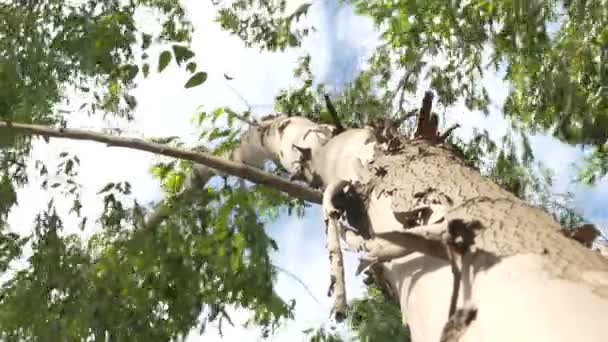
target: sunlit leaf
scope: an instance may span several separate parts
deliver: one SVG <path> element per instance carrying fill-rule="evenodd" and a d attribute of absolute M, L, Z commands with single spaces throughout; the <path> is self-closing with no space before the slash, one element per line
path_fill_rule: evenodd
<path fill-rule="evenodd" d="M 199 72 L 195 74 L 187 81 L 186 85 L 185 83 L 185 88 L 190 88 L 198 86 L 205 82 L 207 78 L 207 73 L 205 72 Z"/>
<path fill-rule="evenodd" d="M 164 51 L 160 54 L 159 58 L 158 67 L 158 72 L 161 72 L 167 67 L 171 60 L 172 56 L 170 51 Z"/>

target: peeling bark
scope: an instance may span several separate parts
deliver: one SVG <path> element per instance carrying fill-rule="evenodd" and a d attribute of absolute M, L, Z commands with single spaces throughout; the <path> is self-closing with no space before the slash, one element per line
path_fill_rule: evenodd
<path fill-rule="evenodd" d="M 561 234 L 559 225 L 548 215 L 528 205 L 469 167 L 449 149 L 437 144 L 437 140 L 427 138 L 411 140 L 401 137 L 393 137 L 390 144 L 377 141 L 378 132 L 372 128 L 346 130 L 310 152 L 310 161 L 302 163 L 305 174 L 320 187 L 347 180 L 364 203 L 365 213 L 345 207 L 345 214 L 360 217 L 354 222 L 368 222 L 369 238 L 357 233 L 361 227 L 343 231 L 343 238 L 351 248 L 366 253 L 359 271 L 371 266 L 374 273 L 381 275 L 396 292 L 416 342 L 437 341 L 442 336 L 459 336 L 461 341 L 545 340 L 546 335 L 554 341 L 571 341 L 580 335 L 579 329 L 570 326 L 585 326 L 588 341 L 601 341 L 607 337 L 601 317 L 608 317 L 608 262 L 602 257 Z M 475 252 L 470 255 L 472 272 L 468 287 L 470 302 L 447 320 L 452 287 L 450 265 L 443 241 L 449 224 L 456 221 L 479 222 L 483 226 L 474 237 Z M 534 293 L 534 298 L 514 292 L 513 287 Z M 542 314 L 530 318 L 531 307 Z M 577 312 L 576 318 L 566 312 Z"/>
<path fill-rule="evenodd" d="M 327 248 L 329 253 L 330 267 L 330 284 L 328 294 L 335 300 L 332 309 L 332 313 L 338 322 L 342 321 L 347 315 L 347 305 L 345 285 L 344 267 L 343 258 L 340 241 L 339 219 L 342 215 L 341 211 L 337 209 L 333 202 L 335 197 L 347 186 L 348 182 L 337 182 L 327 187 L 324 193 L 323 202 L 324 221 L 326 226 L 327 244 Z"/>

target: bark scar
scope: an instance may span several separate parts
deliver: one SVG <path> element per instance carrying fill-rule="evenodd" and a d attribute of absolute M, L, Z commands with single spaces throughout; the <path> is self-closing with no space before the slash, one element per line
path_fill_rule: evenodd
<path fill-rule="evenodd" d="M 450 264 L 453 276 L 453 283 L 449 311 L 448 320 L 444 328 L 440 342 L 458 342 L 466 330 L 466 329 L 477 316 L 477 310 L 473 305 L 471 295 L 472 288 L 471 269 L 472 259 L 476 252 L 474 244 L 476 230 L 483 228 L 479 221 L 473 221 L 466 223 L 460 219 L 456 219 L 449 222 L 445 242 L 446 250 Z M 456 310 L 457 305 L 461 282 L 463 286 L 463 308 Z"/>

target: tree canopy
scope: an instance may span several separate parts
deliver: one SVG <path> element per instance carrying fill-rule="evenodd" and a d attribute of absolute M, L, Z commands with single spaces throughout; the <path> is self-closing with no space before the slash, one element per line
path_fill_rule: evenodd
<path fill-rule="evenodd" d="M 236 177 L 225 176 L 212 186 L 185 195 L 182 191 L 192 162 L 169 159 L 158 163 L 150 172 L 160 181 L 165 196 L 166 220 L 149 230 L 143 217 L 159 207 L 140 204 L 133 198 L 129 182 L 109 183 L 97 192 L 104 209 L 99 218 L 81 215 L 80 185 L 73 180 L 81 163 L 77 155 L 61 153 L 53 167 L 31 158 L 33 137 L 11 128 L 11 123 L 34 124 L 57 128 L 66 127 L 72 114 L 61 110 L 61 105 L 77 97 L 84 103 L 78 110 L 93 116 L 113 116 L 131 120 L 138 101 L 133 92 L 139 79 L 164 71 L 171 62 L 188 71 L 183 87 L 206 86 L 207 70 L 200 70 L 190 44 L 196 13 L 187 13 L 180 2 L 160 0 L 97 1 L 10 0 L 0 3 L 0 121 L 6 124 L 0 127 L 0 270 L 8 275 L 0 288 L 0 335 L 5 340 L 151 340 L 168 340 L 187 335 L 193 328 L 204 330 L 209 323 L 232 324 L 230 310 L 241 307 L 251 313 L 251 324 L 260 326 L 262 335 L 268 336 L 286 320 L 293 318 L 294 302 L 278 296 L 273 286 L 278 271 L 269 255 L 280 247 L 263 228 L 283 214 L 303 216 L 308 203 L 263 185 L 241 183 Z M 469 141 L 453 136 L 448 141 L 470 164 L 515 195 L 551 213 L 564 227 L 574 228 L 585 220 L 572 209 L 571 197 L 551 194 L 552 172 L 536 162 L 527 137 L 535 133 L 547 133 L 564 142 L 590 150 L 580 179 L 591 184 L 608 173 L 608 2 L 600 0 L 557 1 L 479 0 L 446 2 L 434 0 L 364 1 L 341 1 L 341 6 L 354 6 L 358 15 L 371 18 L 381 34 L 379 47 L 353 81 L 336 93 L 329 94 L 326 86 L 316 83 L 306 54 L 293 69 L 301 85 L 284 90 L 276 96 L 273 110 L 331 124 L 338 120 L 347 127 L 363 127 L 388 117 L 402 119 L 402 130 L 413 133 L 414 121 L 404 99 L 413 99 L 421 89 L 432 88 L 440 105 L 447 107 L 463 102 L 469 110 L 488 113 L 493 105 L 481 79 L 503 71 L 509 94 L 500 111 L 512 123 L 513 131 L 498 140 L 479 130 Z M 305 20 L 312 3 L 289 7 L 287 1 L 237 0 L 215 4 L 219 27 L 241 38 L 247 47 L 278 52 L 297 48 L 315 28 Z M 6 223 L 10 210 L 19 203 L 18 190 L 33 180 L 73 204 L 69 215 L 78 217 L 82 225 L 94 221 L 98 231 L 88 240 L 62 233 L 65 220 L 57 211 L 55 201 L 33 218 L 29 236 L 16 235 Z M 197 113 L 196 123 L 201 135 L 196 147 L 220 155 L 234 148 L 253 113 L 224 107 Z M 372 286 L 367 297 L 352 304 L 354 314 L 348 323 L 361 341 L 369 341 L 401 328 L 398 308 Z M 175 147 L 187 146 L 180 137 L 158 137 L 154 142 Z M 318 330 L 311 340 L 337 340 L 341 338 Z M 158 26 L 143 25 L 141 17 L 154 18 Z M 272 167 L 266 171 L 283 177 L 284 170 Z M 36 181 L 27 172 L 28 167 L 37 170 Z M 60 180 L 48 170 L 54 169 Z"/>

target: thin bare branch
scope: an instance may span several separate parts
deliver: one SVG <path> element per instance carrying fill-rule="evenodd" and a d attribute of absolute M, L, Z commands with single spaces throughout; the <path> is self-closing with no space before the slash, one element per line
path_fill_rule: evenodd
<path fill-rule="evenodd" d="M 407 120 L 412 117 L 416 115 L 418 113 L 418 109 L 413 109 L 397 119 L 397 124 L 400 126 Z"/>
<path fill-rule="evenodd" d="M 454 124 L 448 128 L 439 136 L 438 141 L 439 142 L 444 142 L 450 135 L 454 130 L 460 127 L 460 125 L 458 124 Z"/>
<path fill-rule="evenodd" d="M 252 107 L 246 99 L 242 96 L 240 92 L 239 92 L 227 82 L 224 83 L 230 88 L 230 89 L 247 107 L 247 111 L 251 111 Z M 234 112 L 230 113 L 239 120 L 248 124 L 252 126 L 258 126 L 257 122 L 248 119 Z M 233 79 L 224 74 L 224 78 L 228 81 L 232 80 Z"/>
<path fill-rule="evenodd" d="M 396 90 L 396 92 L 399 92 L 399 101 L 397 109 L 398 111 L 399 112 L 403 110 L 403 104 L 405 100 L 405 96 L 406 84 L 410 77 L 412 73 L 411 69 L 404 74 L 404 75 L 400 81 Z"/>
<path fill-rule="evenodd" d="M 258 184 L 269 186 L 286 193 L 293 197 L 317 204 L 322 203 L 322 196 L 319 191 L 297 184 L 247 165 L 230 161 L 204 153 L 196 152 L 145 141 L 141 139 L 112 136 L 85 130 L 61 128 L 54 128 L 38 125 L 14 123 L 0 121 L 0 129 L 11 129 L 21 133 L 42 136 L 78 140 L 94 141 L 107 144 L 112 146 L 128 148 L 191 161 L 201 164 L 228 174 L 242 178 Z"/>
<path fill-rule="evenodd" d="M 312 298 L 317 304 L 321 305 L 320 301 L 316 298 L 310 289 L 304 282 L 303 280 L 302 280 L 293 273 L 279 266 L 275 265 L 273 267 L 279 271 L 285 274 L 299 283 Z"/>

